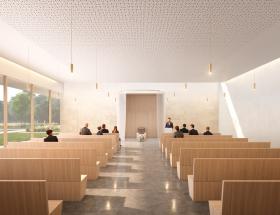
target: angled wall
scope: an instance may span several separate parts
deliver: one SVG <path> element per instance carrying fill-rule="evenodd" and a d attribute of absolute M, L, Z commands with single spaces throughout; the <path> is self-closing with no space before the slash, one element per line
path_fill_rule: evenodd
<path fill-rule="evenodd" d="M 247 137 L 253 140 L 271 140 L 274 147 L 280 147 L 280 137 L 279 133 L 280 123 L 280 89 L 279 91 L 280 83 L 280 59 L 278 59 L 273 61 L 226 82 L 232 101 L 239 119 L 240 125 L 245 137 Z M 221 103 L 224 100 L 221 98 L 220 102 L 220 108 L 219 112 L 220 118 L 220 129 L 222 133 L 232 130 L 232 124 L 231 119 L 227 113 L 226 107 Z M 255 84 L 256 89 L 254 89 L 254 82 Z"/>

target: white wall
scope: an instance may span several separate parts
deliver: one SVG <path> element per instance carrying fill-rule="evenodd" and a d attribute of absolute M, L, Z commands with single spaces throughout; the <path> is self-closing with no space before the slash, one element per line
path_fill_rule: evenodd
<path fill-rule="evenodd" d="M 214 132 L 218 131 L 218 83 L 189 83 L 186 90 L 183 83 L 132 83 L 126 84 L 122 83 L 116 84 L 102 84 L 97 92 L 95 88 L 95 84 L 83 84 L 65 83 L 64 88 L 64 95 L 62 101 L 62 111 L 61 116 L 62 132 L 78 132 L 85 122 L 89 122 L 90 126 L 95 132 L 97 126 L 106 123 L 111 130 L 114 125 L 118 125 L 122 136 L 124 136 L 125 120 L 125 101 L 124 97 L 125 93 L 134 90 L 147 90 L 165 95 L 158 98 L 158 103 L 164 107 L 158 108 L 160 115 L 158 118 L 166 118 L 162 120 L 162 125 L 168 116 L 172 117 L 174 124 L 178 125 L 195 123 L 200 131 L 204 130 L 206 126 L 211 126 Z M 110 98 L 106 95 L 110 91 Z M 115 103 L 115 97 L 117 100 Z"/>
<path fill-rule="evenodd" d="M 280 147 L 280 137 L 279 133 L 280 125 L 280 89 L 279 91 L 280 83 L 280 58 L 274 61 L 264 65 L 226 82 L 234 106 L 238 116 L 241 127 L 245 136 L 253 140 L 265 140 L 272 141 L 273 146 Z M 231 122 L 229 121 L 229 117 L 220 117 L 220 124 L 221 132 L 231 130 Z M 224 107 L 220 105 L 220 116 L 224 116 L 226 111 Z M 254 78 L 256 83 L 256 90 L 253 89 Z"/>
<path fill-rule="evenodd" d="M 64 95 L 62 99 L 61 122 L 62 128 L 62 132 L 74 132 L 78 133 L 80 128 L 87 122 L 92 130 L 92 132 L 97 132 L 97 126 L 99 126 L 103 123 L 105 123 L 110 131 L 113 129 L 113 126 L 117 125 L 117 103 L 112 92 L 109 98 L 106 91 L 96 90 L 95 88 L 95 84 L 90 85 L 88 84 L 80 84 L 64 83 Z"/>
<path fill-rule="evenodd" d="M 183 123 L 186 123 L 188 127 L 191 123 L 194 123 L 199 132 L 205 131 L 206 126 L 210 126 L 212 131 L 218 132 L 218 99 L 219 85 L 216 83 L 190 83 L 187 85 L 187 89 L 175 92 L 175 97 L 174 92 L 165 94 L 167 99 L 165 104 L 167 109 L 165 111 L 166 117 L 164 118 L 171 117 L 174 125 L 178 125 L 181 127 Z"/>

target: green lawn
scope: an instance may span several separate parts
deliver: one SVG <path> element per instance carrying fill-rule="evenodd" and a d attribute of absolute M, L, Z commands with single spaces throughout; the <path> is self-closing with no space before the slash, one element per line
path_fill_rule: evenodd
<path fill-rule="evenodd" d="M 29 133 L 12 133 L 8 134 L 8 142 L 17 142 L 26 141 L 31 139 L 31 134 Z M 44 133 L 34 133 L 34 138 L 42 138 L 48 136 Z M 3 145 L 3 134 L 0 134 L 0 145 Z"/>

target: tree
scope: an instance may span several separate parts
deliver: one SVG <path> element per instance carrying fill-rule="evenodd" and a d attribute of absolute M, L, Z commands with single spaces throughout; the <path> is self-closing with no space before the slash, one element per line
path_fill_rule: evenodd
<path fill-rule="evenodd" d="M 35 120 L 40 123 L 47 122 L 48 122 L 48 97 L 47 97 L 43 95 L 39 95 L 35 97 Z"/>
<path fill-rule="evenodd" d="M 10 120 L 15 122 L 26 123 L 30 122 L 30 93 L 26 92 L 20 92 L 22 93 L 18 93 L 16 96 L 12 97 L 8 105 L 9 105 L 9 115 L 11 116 Z"/>

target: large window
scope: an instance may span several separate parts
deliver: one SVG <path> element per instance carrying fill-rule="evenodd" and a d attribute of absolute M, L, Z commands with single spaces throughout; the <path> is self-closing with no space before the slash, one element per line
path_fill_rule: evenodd
<path fill-rule="evenodd" d="M 0 77 L 0 146 L 4 144 L 4 141 L 8 140 L 8 142 L 17 142 L 30 140 L 32 138 L 41 138 L 46 136 L 46 129 L 53 129 L 55 134 L 60 133 L 60 98 L 59 94 L 43 88 L 37 87 L 31 84 L 24 83 L 18 80 L 7 77 L 7 85 L 4 84 L 2 75 Z M 4 124 L 4 85 L 7 86 L 7 107 L 7 115 L 8 123 Z M 7 126 L 7 137 L 4 131 L 4 125 Z"/>
<path fill-rule="evenodd" d="M 19 81 L 11 79 L 8 79 L 8 142 L 23 141 L 29 140 L 31 138 L 30 131 L 31 112 L 30 105 L 31 98 L 30 89 L 30 85 L 24 84 Z"/>
<path fill-rule="evenodd" d="M 53 129 L 55 133 L 59 133 L 60 131 L 60 94 L 53 92 L 52 95 L 51 106 L 52 110 L 51 112 L 52 118 L 51 116 L 52 125 L 52 129 Z"/>
<path fill-rule="evenodd" d="M 49 101 L 48 90 L 37 87 L 34 87 L 34 126 L 35 124 L 34 131 L 32 137 L 36 138 L 45 137 L 46 135 L 46 133 L 45 133 L 48 128 L 50 128 L 49 121 Z"/>

